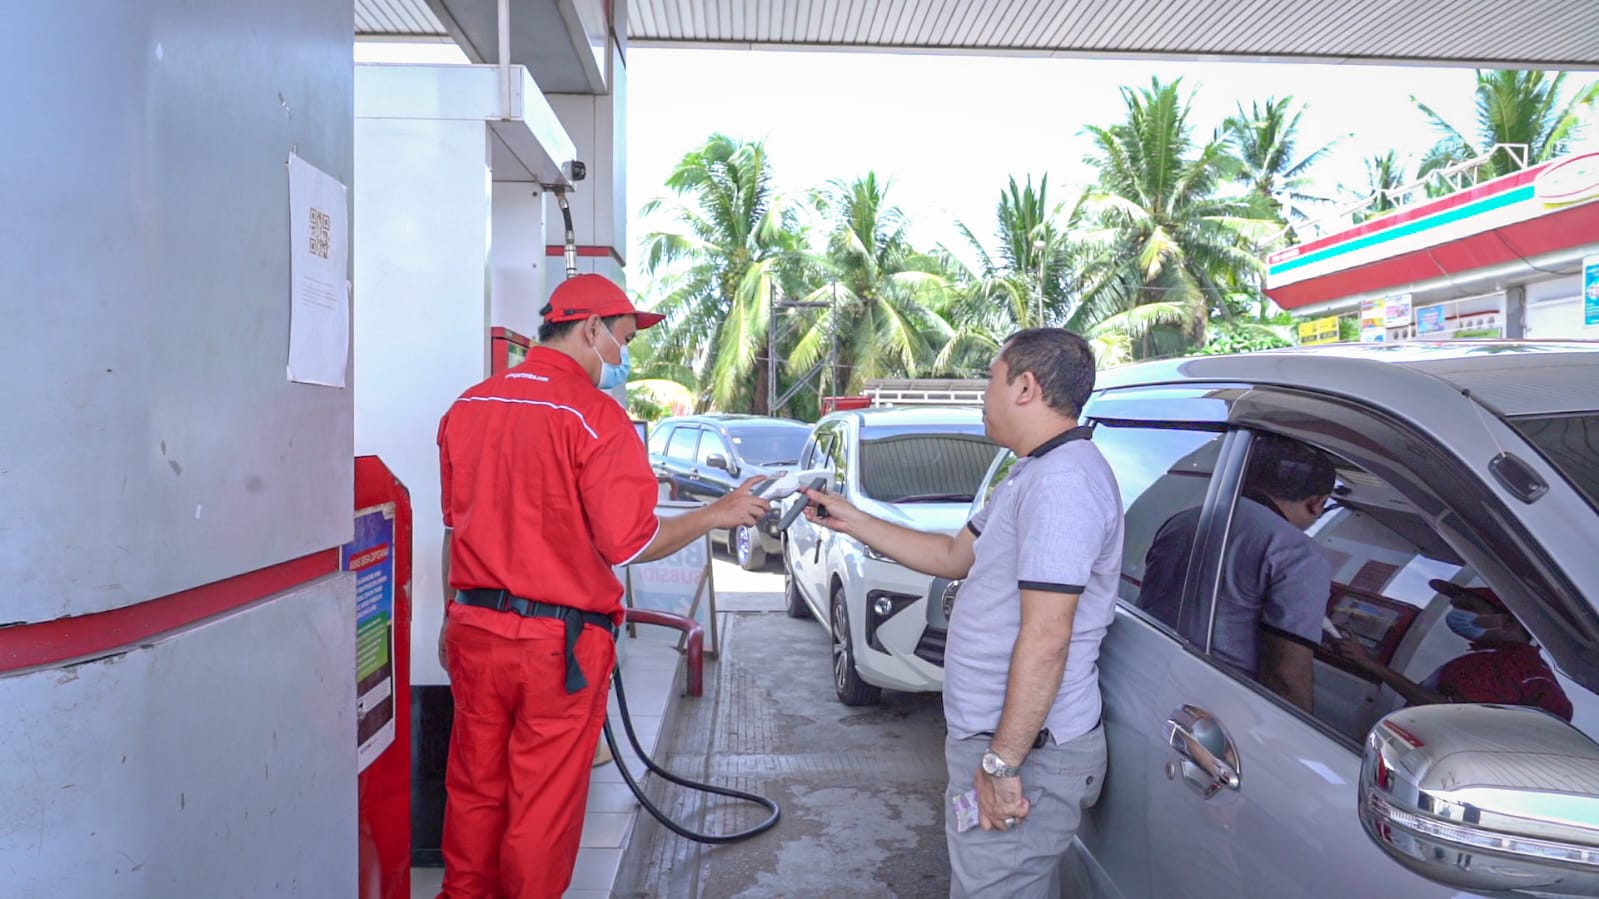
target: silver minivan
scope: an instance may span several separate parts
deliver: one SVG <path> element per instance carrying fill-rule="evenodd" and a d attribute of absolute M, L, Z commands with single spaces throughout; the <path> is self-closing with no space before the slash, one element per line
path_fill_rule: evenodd
<path fill-rule="evenodd" d="M 1111 758 L 1105 788 L 1062 866 L 1063 895 L 1107 897 L 1450 897 L 1476 894 L 1599 895 L 1599 723 L 1599 344 L 1410 343 L 1179 359 L 1104 372 L 1085 414 L 1118 479 L 1127 519 L 1119 611 L 1098 658 Z M 1320 450 L 1337 472 L 1332 498 L 1306 531 L 1333 571 L 1320 640 L 1313 644 L 1311 703 L 1307 711 L 1219 657 L 1215 612 L 1234 565 L 1244 473 L 1262 433 L 1288 437 Z M 1143 587 L 1152 543 L 1165 522 L 1186 511 L 1193 530 L 1185 563 L 1158 604 Z M 1459 595 L 1484 597 L 1498 632 L 1462 631 Z M 973 507 L 980 506 L 1009 468 L 1008 453 L 995 461 Z M 1183 608 L 1182 628 L 1151 608 Z"/>

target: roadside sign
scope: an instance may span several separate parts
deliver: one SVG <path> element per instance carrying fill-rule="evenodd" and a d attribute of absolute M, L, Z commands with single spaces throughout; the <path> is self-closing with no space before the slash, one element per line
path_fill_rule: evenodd
<path fill-rule="evenodd" d="M 1306 346 L 1328 344 L 1338 342 L 1339 338 L 1338 316 L 1331 316 L 1298 323 L 1298 331 L 1299 345 Z"/>

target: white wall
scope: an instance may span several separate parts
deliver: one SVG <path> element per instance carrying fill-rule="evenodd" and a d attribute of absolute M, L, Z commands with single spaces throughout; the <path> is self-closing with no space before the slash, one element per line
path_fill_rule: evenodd
<path fill-rule="evenodd" d="M 352 398 L 348 390 L 293 384 L 286 379 L 290 300 L 286 161 L 292 150 L 346 184 L 351 183 L 351 1 L 293 0 L 268 4 L 243 0 L 85 0 L 74 3 L 8 4 L 0 34 L 0 82 L 6 83 L 6 137 L 0 140 L 0 383 L 6 418 L 0 429 L 0 581 L 8 586 L 1 622 L 36 621 L 121 607 L 250 571 L 346 542 L 350 536 Z"/>
<path fill-rule="evenodd" d="M 287 162 L 291 151 L 348 185 L 352 180 L 351 0 L 85 0 L 73 3 L 8 3 L 0 38 L 7 134 L 0 142 L 0 392 L 5 412 L 0 438 L 0 623 L 29 624 L 117 609 L 135 631 L 182 604 L 148 602 L 346 543 L 353 532 L 352 396 L 350 390 L 292 384 L 286 378 L 290 302 Z M 260 600 L 210 623 L 185 623 L 96 661 L 0 675 L 0 897 L 346 896 L 357 882 L 353 592 L 348 576 L 336 575 Z M 76 634 L 116 633 L 87 620 Z"/>
<path fill-rule="evenodd" d="M 412 684 L 447 683 L 436 657 L 436 641 L 443 610 L 440 550 L 443 537 L 436 438 L 439 419 L 459 394 L 488 375 L 491 191 L 487 129 L 481 120 L 359 117 L 355 122 L 356 187 L 354 232 L 356 285 L 355 348 L 355 452 L 378 454 L 410 491 L 414 512 Z M 358 78 L 383 77 L 385 67 L 359 69 Z"/>
<path fill-rule="evenodd" d="M 492 193 L 492 281 L 490 323 L 494 326 L 508 328 L 531 340 L 535 338 L 541 319 L 539 312 L 547 297 L 544 291 L 545 271 L 548 262 L 563 268 L 564 262 L 558 258 L 546 259 L 546 248 L 543 196 L 537 184 L 522 182 L 495 182 Z"/>
<path fill-rule="evenodd" d="M 341 572 L 196 628 L 100 661 L 0 679 L 0 704 L 7 718 L 0 740 L 0 897 L 327 897 L 352 895 L 357 883 L 353 577 Z"/>
<path fill-rule="evenodd" d="M 1579 339 L 1590 340 L 1599 339 L 1599 327 L 1587 327 L 1584 323 L 1584 308 L 1582 300 L 1582 275 L 1576 274 L 1551 279 L 1526 285 L 1526 336 L 1530 339 Z"/>

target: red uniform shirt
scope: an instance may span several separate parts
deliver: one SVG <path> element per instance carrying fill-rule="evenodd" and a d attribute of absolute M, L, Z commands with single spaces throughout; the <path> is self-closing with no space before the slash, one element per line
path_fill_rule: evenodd
<path fill-rule="evenodd" d="M 1537 647 L 1521 642 L 1472 642 L 1470 652 L 1446 663 L 1423 683 L 1455 702 L 1491 703 L 1539 707 L 1570 722 L 1573 712 L 1572 704 L 1559 685 Z"/>
<path fill-rule="evenodd" d="M 628 563 L 652 542 L 660 526 L 654 512 L 658 487 L 643 444 L 625 411 L 612 397 L 596 389 L 579 363 L 561 352 L 535 346 L 522 364 L 470 388 L 446 412 L 439 427 L 443 521 L 451 529 L 450 587 L 504 589 L 519 597 L 610 615 L 620 624 L 622 587 L 611 567 Z M 450 616 L 512 637 L 527 633 L 533 621 L 503 612 L 451 603 Z"/>

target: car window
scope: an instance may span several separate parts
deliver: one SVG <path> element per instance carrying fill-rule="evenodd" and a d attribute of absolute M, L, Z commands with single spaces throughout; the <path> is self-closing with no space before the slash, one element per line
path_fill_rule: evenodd
<path fill-rule="evenodd" d="M 985 438 L 970 435 L 930 433 L 926 434 L 903 434 L 880 438 L 866 438 L 861 441 L 859 483 L 862 494 L 890 503 L 943 502 L 970 504 L 994 455 L 996 447 Z"/>
<path fill-rule="evenodd" d="M 1599 509 L 1599 413 L 1586 413 L 1552 416 L 1521 417 L 1510 420 L 1510 424 L 1540 451 L 1550 464 L 1554 466 L 1595 509 Z"/>
<path fill-rule="evenodd" d="M 667 445 L 667 457 L 688 462 L 694 459 L 701 432 L 699 428 L 685 427 L 677 427 L 672 434 Z"/>
<path fill-rule="evenodd" d="M 992 469 L 990 476 L 981 488 L 979 495 L 980 501 L 973 510 L 973 514 L 989 501 L 997 488 L 1005 479 L 1014 465 L 1017 458 L 1014 453 L 1005 449 L 996 463 L 991 463 Z"/>
<path fill-rule="evenodd" d="M 803 448 L 799 457 L 799 467 L 802 469 L 809 469 L 815 467 L 814 462 L 817 456 L 817 441 L 814 430 L 806 440 Z"/>
<path fill-rule="evenodd" d="M 669 437 L 675 426 L 668 425 L 658 425 L 650 435 L 648 442 L 648 452 L 659 455 L 665 454 Z"/>
<path fill-rule="evenodd" d="M 706 465 L 712 455 L 720 455 L 724 460 L 728 460 L 730 456 L 727 446 L 721 435 L 713 431 L 703 431 L 698 449 L 697 462 L 702 465 Z"/>
<path fill-rule="evenodd" d="M 1115 426 L 1099 423 L 1092 438 L 1113 469 L 1121 494 L 1125 518 L 1124 563 L 1118 597 L 1125 605 L 1147 611 L 1157 621 L 1171 628 L 1184 610 L 1184 584 L 1190 564 L 1193 547 L 1172 539 L 1174 527 L 1190 520 L 1196 524 L 1223 441 L 1221 432 L 1162 426 Z M 1149 572 L 1152 557 L 1156 563 L 1154 573 Z M 1156 548 L 1157 536 L 1166 537 Z"/>
<path fill-rule="evenodd" d="M 739 458 L 746 463 L 763 466 L 796 465 L 800 458 L 800 452 L 808 437 L 808 432 L 796 427 L 742 427 L 729 432 Z"/>
<path fill-rule="evenodd" d="M 840 458 L 839 445 L 841 434 L 841 425 L 835 422 L 820 427 L 816 434 L 815 454 L 811 462 L 811 468 L 832 470 L 834 474 L 835 487 L 842 482 L 842 472 L 846 469 Z"/>
<path fill-rule="evenodd" d="M 1492 588 L 1455 552 L 1419 511 L 1380 477 L 1321 448 L 1269 434 L 1253 434 L 1238 497 L 1232 503 L 1210 625 L 1209 654 L 1222 668 L 1260 683 L 1348 739 L 1352 752 L 1381 716 L 1406 704 L 1441 702 L 1494 702 L 1537 706 L 1571 720 L 1573 706 L 1546 656 Z M 1295 654 L 1309 662 L 1308 682 L 1296 682 Z"/>

